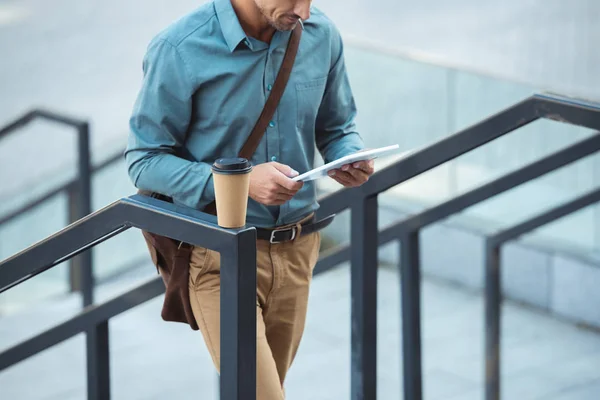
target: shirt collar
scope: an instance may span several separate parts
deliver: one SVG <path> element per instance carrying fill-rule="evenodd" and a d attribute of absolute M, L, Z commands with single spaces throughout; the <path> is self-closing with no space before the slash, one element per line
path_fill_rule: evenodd
<path fill-rule="evenodd" d="M 235 50 L 241 41 L 248 39 L 240 24 L 236 14 L 231 4 L 230 0 L 214 0 L 215 8 L 218 20 L 224 37 L 231 52 Z"/>

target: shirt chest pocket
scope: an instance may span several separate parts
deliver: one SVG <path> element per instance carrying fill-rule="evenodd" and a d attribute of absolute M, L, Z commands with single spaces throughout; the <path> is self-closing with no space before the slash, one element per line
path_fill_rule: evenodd
<path fill-rule="evenodd" d="M 295 87 L 297 99 L 297 125 L 299 128 L 314 129 L 316 118 L 324 93 L 327 77 L 307 81 L 297 82 Z"/>

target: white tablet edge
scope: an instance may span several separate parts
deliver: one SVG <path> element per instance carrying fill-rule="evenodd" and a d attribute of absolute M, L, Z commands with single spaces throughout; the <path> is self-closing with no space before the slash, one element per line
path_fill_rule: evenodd
<path fill-rule="evenodd" d="M 399 144 L 361 151 L 345 156 L 304 173 L 293 178 L 294 181 L 307 180 L 313 180 L 311 179 L 306 179 L 314 177 L 316 178 L 323 177 L 322 172 L 327 172 L 332 169 L 335 169 L 349 163 L 370 159 L 373 159 L 385 154 L 392 152 L 399 149 Z"/>

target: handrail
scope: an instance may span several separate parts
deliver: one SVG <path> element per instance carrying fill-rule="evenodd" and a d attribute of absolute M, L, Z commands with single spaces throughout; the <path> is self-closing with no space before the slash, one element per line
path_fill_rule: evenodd
<path fill-rule="evenodd" d="M 117 296 L 112 299 L 85 309 L 80 313 L 65 321 L 7 349 L 0 353 L 0 371 L 10 367 L 20 362 L 68 339 L 86 330 L 89 325 L 98 324 L 129 310 L 164 293 L 165 287 L 161 277 L 150 280 L 141 284 L 137 287 Z M 349 254 L 342 253 L 341 258 L 335 259 L 324 257 L 320 259 L 314 271 L 315 276 L 329 269 L 333 266 L 346 261 L 350 258 Z M 149 198 L 143 198 L 144 201 L 152 201 L 160 204 L 160 208 L 172 204 Z M 213 224 L 212 215 L 205 214 L 200 217 Z M 319 267 L 324 261 L 329 265 L 325 268 Z M 185 212 L 195 213 L 192 209 Z"/>
<path fill-rule="evenodd" d="M 105 321 L 131 309 L 164 293 L 165 287 L 161 277 L 150 280 L 129 291 L 119 295 L 103 303 L 92 306 L 66 321 L 44 331 L 0 353 L 0 371 L 1 371 L 66 340 L 86 330 L 87 326 Z M 334 249 L 333 257 L 323 256 L 318 262 L 313 274 L 316 276 L 330 269 L 334 266 L 347 261 L 350 257 L 349 251 L 344 252 Z M 165 203 L 160 206 L 166 205 L 171 203 Z"/>
<path fill-rule="evenodd" d="M 25 249 L 0 263 L 0 293 L 56 265 L 69 259 L 80 252 L 96 245 L 123 231 L 133 227 L 167 236 L 177 240 L 205 247 L 222 250 L 223 243 L 228 243 L 233 231 L 220 228 L 216 223 L 216 217 L 191 209 L 185 208 L 140 195 L 134 195 L 128 198 L 120 199 L 66 227 L 45 239 Z M 176 219 L 176 224 L 172 223 Z"/>
<path fill-rule="evenodd" d="M 447 201 L 406 218 L 379 231 L 378 242 L 380 246 L 399 239 L 402 245 L 400 267 L 415 274 L 420 269 L 418 232 L 423 228 L 497 195 L 599 151 L 600 147 L 600 134 L 596 133 L 591 137 L 548 156 Z M 493 314 L 500 295 L 494 295 L 494 285 L 499 285 L 501 281 L 486 278 L 486 292 L 486 310 L 486 372 L 487 400 L 498 400 L 500 391 L 499 378 L 499 357 L 493 354 L 499 351 L 499 330 L 494 329 L 499 313 Z M 322 258 L 314 271 L 321 272 L 333 267 L 340 260 L 345 260 L 351 257 L 351 248 L 347 246 L 330 251 L 328 255 Z M 409 350 L 404 350 L 405 362 L 412 366 L 408 373 L 405 366 L 405 374 L 412 374 L 419 369 L 413 364 L 415 360 L 407 360 L 407 355 L 415 352 L 420 335 L 414 331 L 410 339 L 406 341 L 411 343 Z M 579 204 L 588 205 L 589 196 L 574 200 L 574 201 L 549 216 L 553 217 L 565 215 L 565 211 L 574 212 Z M 404 337 L 408 336 L 406 331 L 418 327 L 417 315 L 413 315 L 412 324 L 403 323 Z M 405 289 L 402 294 L 404 305 L 409 300 L 410 289 Z M 497 241 L 500 234 L 490 237 L 489 242 Z M 487 267 L 486 275 L 498 270 Z M 539 222 L 530 220 L 525 226 Z M 503 235 L 513 236 L 508 230 Z M 418 398 L 405 394 L 405 398 Z M 515 228 L 520 232 L 523 229 L 519 226 Z M 500 264 L 497 257 L 493 262 Z M 413 394 L 419 390 L 413 387 Z M 413 306 L 417 300 L 413 298 L 412 302 Z M 415 298 L 419 294 L 411 293 Z M 410 312 L 405 310 L 403 316 Z"/>
<path fill-rule="evenodd" d="M 462 131 L 438 141 L 413 153 L 378 172 L 364 185 L 356 189 L 344 189 L 320 199 L 319 215 L 334 213 L 350 208 L 352 212 L 352 246 L 329 254 L 320 260 L 315 272 L 322 271 L 341 261 L 351 258 L 352 332 L 352 374 L 351 389 L 353 398 L 376 398 L 377 268 L 377 251 L 380 240 L 401 240 L 401 264 L 404 393 L 406 399 L 418 400 L 422 398 L 421 360 L 419 243 L 418 232 L 423 223 L 430 223 L 447 213 L 452 213 L 595 152 L 600 145 L 598 134 L 467 193 L 424 212 L 422 216 L 414 216 L 379 233 L 377 223 L 378 215 L 377 197 L 379 193 L 470 151 L 540 118 L 556 120 L 593 129 L 600 130 L 600 109 L 596 104 L 568 98 L 535 95 Z M 178 221 L 171 213 L 177 212 L 185 215 L 184 219 L 207 216 L 202 213 L 180 209 L 170 204 L 138 196 L 134 196 L 118 202 L 65 229 L 62 234 L 77 243 L 70 251 L 75 252 L 87 245 L 92 245 L 119 230 L 134 226 L 152 231 Z M 50 253 L 56 245 L 50 246 L 52 237 L 4 262 L 13 266 L 31 259 L 37 245 Z M 28 267 L 23 272 L 4 275 L 0 263 L 0 287 L 10 279 L 25 279 L 43 269 L 43 265 Z M 167 231 L 176 239 L 192 242 L 186 235 L 196 233 L 193 221 L 187 220 L 179 229 Z M 52 263 L 64 259 L 65 254 L 73 254 L 59 248 L 44 261 Z M 119 221 L 120 215 L 126 211 L 128 218 Z M 75 231 L 85 236 L 77 239 Z M 0 367 L 5 358 L 0 353 Z M 155 222 L 148 224 L 149 215 Z M 188 231 L 182 235 L 184 225 Z M 90 219 L 99 223 L 91 225 Z M 165 229 L 157 232 L 164 235 Z M 97 217 L 104 212 L 104 218 Z"/>
<path fill-rule="evenodd" d="M 563 121 L 600 130 L 597 124 L 585 124 L 585 115 L 576 113 L 566 120 L 563 116 L 565 108 L 569 112 L 580 108 L 595 109 L 594 104 L 587 101 L 559 96 L 534 95 L 521 102 L 453 135 L 441 139 L 434 143 L 430 144 L 382 170 L 379 174 L 385 173 L 387 185 L 373 187 L 374 178 L 366 185 L 368 192 L 372 194 L 384 191 L 393 186 L 396 179 L 401 183 L 471 150 L 529 123 L 541 118 Z M 328 215 L 348 209 L 353 201 L 355 190 L 343 189 L 326 196 L 320 200 L 319 215 Z M 26 204 L 0 219 L 0 224 L 7 222 L 30 210 L 55 195 L 72 187 L 77 181 L 73 180 L 59 187 L 45 195 Z M 92 166 L 92 172 L 96 172 L 122 159 L 122 150 L 96 166 Z M 464 142 L 475 143 L 469 148 L 464 147 Z M 455 149 L 446 153 L 444 157 L 438 157 L 447 149 Z M 28 113 L 24 118 L 31 118 Z"/>
<path fill-rule="evenodd" d="M 352 358 L 352 371 L 363 379 L 368 372 L 368 381 L 352 382 L 353 391 L 358 389 L 365 398 L 373 398 L 376 394 L 376 380 L 372 377 L 377 365 L 373 357 L 377 347 L 371 344 L 367 351 L 362 350 L 368 345 L 366 338 L 376 337 L 376 281 L 373 273 L 359 268 L 377 264 L 377 249 L 380 243 L 377 225 L 377 213 L 370 215 L 369 221 L 361 220 L 369 207 L 376 207 L 378 194 L 434 168 L 463 154 L 541 118 L 563 122 L 600 131 L 600 108 L 597 104 L 586 101 L 558 96 L 534 95 L 474 125 L 414 152 L 380 171 L 365 184 L 357 189 L 343 189 L 327 196 L 322 200 L 317 215 L 322 216 L 340 212 L 348 208 L 352 209 L 352 226 L 363 226 L 364 232 L 352 231 L 352 247 L 341 249 L 339 253 L 331 252 L 319 267 L 323 269 L 330 267 L 332 261 L 341 259 L 343 254 L 350 254 L 352 261 L 352 274 L 371 284 L 356 287 L 352 286 L 353 307 L 352 326 L 364 329 L 357 332 L 355 338 L 353 329 L 352 353 L 363 355 Z M 401 240 L 400 258 L 402 311 L 403 373 L 405 399 L 422 400 L 422 383 L 421 346 L 419 229 L 411 230 L 401 229 L 396 225 L 381 232 L 382 238 Z M 485 188 L 470 192 L 448 207 L 454 199 L 444 204 L 448 211 L 465 201 L 472 202 L 486 192 L 492 197 L 493 191 L 489 185 Z M 513 187 L 524 171 L 515 171 L 515 175 L 507 179 Z M 487 364 L 486 381 L 499 378 L 488 374 L 496 369 Z M 578 149 L 573 156 L 577 159 L 583 157 L 585 150 Z M 556 164 L 558 157 L 551 161 Z M 496 396 L 487 400 L 497 400 Z"/>
<path fill-rule="evenodd" d="M 600 201 L 600 189 L 595 189 L 572 200 L 532 217 L 527 220 L 507 228 L 488 236 L 485 242 L 485 323 L 486 327 L 485 338 L 486 368 L 486 386 L 485 391 L 487 400 L 497 400 L 501 399 L 500 370 L 501 296 L 501 247 L 505 243 L 531 231 Z"/>
<path fill-rule="evenodd" d="M 555 152 L 537 161 L 531 163 L 471 190 L 415 214 L 410 215 L 399 221 L 385 227 L 378 233 L 378 245 L 382 246 L 396 240 L 407 232 L 415 231 L 442 220 L 465 209 L 523 184 L 579 160 L 584 157 L 600 151 L 600 132 L 588 138 L 580 141 L 564 149 Z M 315 269 L 315 273 L 325 272 L 350 258 L 350 246 L 346 245 L 328 250 L 320 259 Z"/>
<path fill-rule="evenodd" d="M 28 112 L 2 128 L 0 128 L 0 139 L 1 139 L 14 131 L 23 127 L 37 118 L 41 118 L 76 128 L 80 127 L 84 127 L 88 125 L 88 122 L 80 119 L 64 115 L 49 110 L 37 109 Z"/>
<path fill-rule="evenodd" d="M 221 393 L 223 399 L 254 399 L 256 378 L 255 364 L 256 348 L 256 320 L 245 316 L 255 314 L 256 284 L 256 232 L 255 228 L 224 229 L 216 225 L 216 217 L 204 213 L 140 195 L 135 195 L 118 201 L 82 219 L 0 263 L 0 292 L 20 283 L 129 228 L 134 227 L 181 241 L 215 250 L 221 252 L 221 294 L 221 325 L 229 328 L 221 330 Z M 50 346 L 69 331 L 78 330 L 90 325 L 96 328 L 87 335 L 93 339 L 100 335 L 102 340 L 88 340 L 88 345 L 94 348 L 92 359 L 88 359 L 88 398 L 101 400 L 109 399 L 108 319 L 100 318 L 103 313 L 95 312 L 93 306 L 84 311 L 84 315 L 74 323 L 56 327 L 48 334 L 10 349 L 0 357 L 3 367 Z M 88 315 L 95 315 L 96 320 L 82 324 Z M 117 300 L 119 308 L 135 306 Z M 113 302 L 98 309 L 105 312 L 113 306 Z M 27 344 L 29 348 L 24 354 L 16 354 Z M 157 284 L 149 283 L 151 290 Z M 137 288 L 142 292 L 148 288 Z"/>
<path fill-rule="evenodd" d="M 594 103 L 583 100 L 569 98 L 556 95 L 535 95 L 507 109 L 456 134 L 440 139 L 436 142 L 426 145 L 421 151 L 435 145 L 438 149 L 447 146 L 460 146 L 460 142 L 470 140 L 466 137 L 470 132 L 470 136 L 483 136 L 486 131 L 493 135 L 484 141 L 479 141 L 477 147 L 482 145 L 503 135 L 494 135 L 493 129 L 496 123 L 502 122 L 500 117 L 511 111 L 521 113 L 526 119 L 522 121 L 523 126 L 540 118 L 544 118 L 566 122 L 571 121 L 559 119 L 560 109 L 552 107 L 557 101 L 564 106 L 585 107 L 594 108 Z M 78 182 L 75 178 L 37 199 L 25 204 L 7 215 L 0 217 L 0 225 L 13 219 L 37 206 L 52 197 L 70 188 Z M 340 212 L 345 209 L 349 208 L 352 196 L 348 197 L 350 189 L 343 189 L 329 195 L 334 197 L 329 201 L 321 200 L 326 203 L 321 205 L 320 214 L 327 215 Z M 403 160 L 406 164 L 398 165 L 398 161 L 386 169 L 391 177 L 398 171 L 408 171 L 410 160 L 414 164 L 415 159 L 424 159 L 425 155 L 418 155 L 414 152 Z M 120 150 L 100 163 L 91 167 L 91 172 L 94 173 L 122 160 L 123 150 Z M 437 160 L 434 166 L 421 167 L 415 171 L 421 171 L 400 179 L 404 181 L 456 157 L 452 157 L 447 160 Z M 22 125 L 37 114 L 33 112 L 25 115 L 10 125 L 14 125 L 13 129 Z M 600 130 L 597 126 L 580 125 Z M 507 130 L 509 132 L 521 126 L 517 126 Z M 3 132 L 7 128 L 3 128 L 0 132 L 0 138 Z M 532 105 L 534 110 L 532 115 L 531 110 Z M 457 135 L 464 135 L 458 139 Z"/>
<path fill-rule="evenodd" d="M 585 127 L 596 130 L 600 130 L 600 118 L 596 120 L 600 114 L 600 109 L 595 105 L 587 101 L 556 96 L 534 95 L 504 110 L 457 133 L 445 137 L 425 146 L 378 172 L 380 179 L 371 179 L 357 191 L 350 189 L 342 189 L 329 195 L 325 199 L 332 199 L 323 202 L 318 212 L 321 216 L 340 212 L 350 207 L 359 192 L 363 195 L 371 196 L 385 191 L 396 185 L 404 182 L 474 149 L 539 119 L 548 119 Z"/>
<path fill-rule="evenodd" d="M 537 215 L 527 220 L 510 227 L 504 229 L 489 236 L 487 240 L 493 247 L 508 241 L 513 240 L 522 235 L 570 214 L 583 208 L 600 201 L 600 189 L 595 189 L 570 201 L 555 207 L 543 213 Z"/>

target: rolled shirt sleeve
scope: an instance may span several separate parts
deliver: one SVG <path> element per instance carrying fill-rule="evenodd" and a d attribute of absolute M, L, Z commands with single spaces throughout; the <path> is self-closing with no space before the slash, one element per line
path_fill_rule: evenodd
<path fill-rule="evenodd" d="M 143 81 L 129 122 L 130 129 L 125 157 L 130 178 L 137 188 L 160 193 L 172 197 L 177 203 L 200 209 L 215 199 L 212 179 L 211 168 L 209 164 L 192 160 L 185 156 L 184 145 L 192 116 L 192 101 L 196 85 L 181 54 L 175 46 L 163 39 L 157 39 L 150 44 L 143 63 Z"/>
<path fill-rule="evenodd" d="M 326 163 L 355 152 L 364 149 L 364 143 L 356 128 L 355 120 L 356 114 L 356 106 L 346 71 L 342 39 L 337 29 L 333 28 L 332 48 L 332 66 L 329 72 L 324 95 L 317 116 L 315 128 L 317 147 Z"/>

